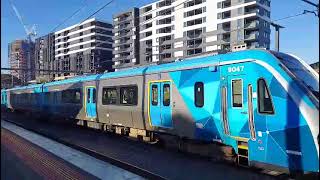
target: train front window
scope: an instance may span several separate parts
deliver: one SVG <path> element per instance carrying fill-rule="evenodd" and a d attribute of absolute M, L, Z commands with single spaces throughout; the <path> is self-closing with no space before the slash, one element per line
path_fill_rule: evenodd
<path fill-rule="evenodd" d="M 318 99 L 319 93 L 319 77 L 317 77 L 312 71 L 311 73 L 310 67 L 308 67 L 300 60 L 290 55 L 284 53 L 276 52 L 272 52 L 281 62 L 293 75 L 295 79 L 299 81 L 310 91 L 314 94 L 317 99 Z"/>

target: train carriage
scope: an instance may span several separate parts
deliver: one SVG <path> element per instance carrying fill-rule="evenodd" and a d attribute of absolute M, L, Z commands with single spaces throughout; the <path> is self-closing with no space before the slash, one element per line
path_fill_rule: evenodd
<path fill-rule="evenodd" d="M 292 171 L 306 171 L 319 172 L 319 83 L 319 76 L 307 65 L 295 56 L 277 52 L 262 50 L 246 50 L 243 51 L 213 56 L 205 56 L 183 61 L 155 66 L 142 67 L 110 73 L 86 76 L 42 84 L 42 100 L 40 105 L 34 107 L 46 112 L 58 114 L 62 117 L 78 119 L 79 121 L 104 130 L 113 130 L 119 133 L 135 136 L 142 136 L 151 140 L 153 134 L 162 133 L 203 142 L 217 142 L 233 148 L 238 157 L 238 162 L 243 162 L 250 166 L 273 167 L 283 168 Z M 11 89 L 10 93 L 17 93 L 19 89 Z"/>

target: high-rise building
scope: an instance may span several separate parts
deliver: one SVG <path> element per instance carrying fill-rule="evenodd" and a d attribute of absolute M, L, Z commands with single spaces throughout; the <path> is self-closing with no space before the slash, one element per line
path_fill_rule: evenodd
<path fill-rule="evenodd" d="M 53 69 L 60 71 L 69 71 L 84 72 L 101 73 L 107 71 L 113 71 L 112 66 L 112 35 L 112 24 L 98 20 L 93 18 L 80 23 L 66 28 L 58 31 L 54 33 L 55 39 L 55 56 L 53 64 Z M 80 73 L 55 73 L 53 77 L 70 76 L 76 75 Z"/>
<path fill-rule="evenodd" d="M 22 83 L 27 83 L 27 82 L 35 79 L 35 72 L 32 70 L 35 68 L 34 59 L 33 61 L 34 55 L 34 43 L 27 40 L 16 40 L 10 43 L 9 42 L 8 51 L 8 56 L 10 67 L 17 70 L 11 70 L 11 75 L 12 75 L 19 79 Z"/>
<path fill-rule="evenodd" d="M 133 66 L 139 63 L 140 58 L 139 57 L 139 20 L 139 8 L 133 8 L 129 10 L 113 16 L 113 20 L 114 30 L 113 29 L 114 36 L 113 40 L 115 41 L 113 46 L 114 50 L 113 52 L 114 56 L 113 60 L 114 62 L 114 68 L 123 68 Z"/>
<path fill-rule="evenodd" d="M 124 12 L 113 17 L 114 29 L 115 35 L 114 39 L 119 41 L 115 41 L 114 46 L 114 60 L 116 69 L 132 66 L 132 56 L 140 58 L 135 60 L 135 64 L 144 64 L 161 61 L 159 62 L 173 61 L 179 58 L 185 58 L 205 53 L 217 53 L 221 51 L 230 51 L 232 48 L 245 45 L 248 48 L 264 48 L 269 49 L 270 45 L 270 0 L 160 0 L 139 8 L 139 13 L 132 13 L 133 11 Z M 119 40 L 126 40 L 125 46 Z M 135 39 L 135 43 L 131 42 L 130 39 Z M 139 54 L 135 53 L 139 50 Z"/>
<path fill-rule="evenodd" d="M 54 42 L 55 38 L 53 33 L 49 33 L 49 34 L 36 39 L 35 42 L 35 54 L 34 58 L 35 62 L 35 69 L 42 70 L 52 70 L 54 59 Z M 35 71 L 36 80 L 49 81 L 53 79 L 53 77 L 54 73 L 49 71 Z"/>

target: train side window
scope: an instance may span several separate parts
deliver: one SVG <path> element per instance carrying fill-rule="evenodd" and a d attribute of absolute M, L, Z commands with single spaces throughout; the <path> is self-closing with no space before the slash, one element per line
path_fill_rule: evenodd
<path fill-rule="evenodd" d="M 196 82 L 194 88 L 194 92 L 195 106 L 198 107 L 203 107 L 204 105 L 204 84 L 201 82 Z"/>
<path fill-rule="evenodd" d="M 80 89 L 77 89 L 75 92 L 75 103 L 81 103 L 81 94 Z"/>
<path fill-rule="evenodd" d="M 117 104 L 118 94 L 117 89 L 115 88 L 103 88 L 102 104 L 104 105 L 113 104 Z"/>
<path fill-rule="evenodd" d="M 267 85 L 265 80 L 263 79 L 259 79 L 258 82 L 258 112 L 262 114 L 274 114 L 274 109 L 271 97 L 270 92 Z"/>
<path fill-rule="evenodd" d="M 242 79 L 234 79 L 236 80 L 232 80 L 232 107 L 234 107 L 241 108 L 243 103 L 242 104 L 243 98 L 243 88 Z"/>
<path fill-rule="evenodd" d="M 164 93 L 163 98 L 163 105 L 165 106 L 169 106 L 170 104 L 170 85 L 168 84 L 164 84 L 163 87 L 163 95 Z"/>
<path fill-rule="evenodd" d="M 62 93 L 62 102 L 64 103 L 68 103 L 79 104 L 81 102 L 80 95 L 80 89 L 70 89 L 66 90 L 63 90 Z"/>
<path fill-rule="evenodd" d="M 158 104 L 158 86 L 156 85 L 152 85 L 152 104 L 153 106 L 157 106 Z"/>
<path fill-rule="evenodd" d="M 121 87 L 120 90 L 120 104 L 125 105 L 137 105 L 137 87 L 135 86 L 132 86 L 128 87 Z"/>

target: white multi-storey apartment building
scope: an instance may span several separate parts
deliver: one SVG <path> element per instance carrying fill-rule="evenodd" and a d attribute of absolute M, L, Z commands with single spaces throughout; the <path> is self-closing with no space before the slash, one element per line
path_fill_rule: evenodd
<path fill-rule="evenodd" d="M 249 48 L 269 48 L 270 44 L 270 0 L 162 0 L 144 6 L 139 9 L 139 14 L 132 17 L 134 19 L 138 19 L 137 26 L 131 27 L 128 32 L 132 30 L 138 31 L 138 35 L 134 37 L 139 39 L 139 46 L 136 45 L 132 47 L 138 49 L 139 53 L 134 54 L 139 60 L 134 64 L 144 64 L 154 62 L 172 61 L 179 58 L 183 58 L 209 52 L 213 53 L 217 53 L 222 50 L 227 51 L 234 47 L 245 44 Z M 126 64 L 128 61 L 125 55 L 121 62 L 114 58 L 116 64 L 114 68 L 131 66 L 133 62 Z M 114 17 L 114 23 L 117 18 L 124 14 L 120 14 Z M 117 48 L 119 44 L 115 43 L 113 47 Z M 114 55 L 117 56 L 118 52 L 114 50 Z M 128 50 L 128 55 L 132 55 Z M 122 31 L 121 27 L 118 31 Z"/>
<path fill-rule="evenodd" d="M 82 24 L 77 24 L 58 31 L 54 33 L 55 39 L 54 44 L 55 48 L 54 65 L 54 70 L 58 70 L 84 72 L 103 72 L 107 70 L 112 72 L 112 39 L 113 35 L 112 30 L 112 25 L 108 23 L 93 18 L 80 23 Z M 76 75 L 73 73 L 56 73 L 55 76 L 56 77 L 72 75 Z"/>

